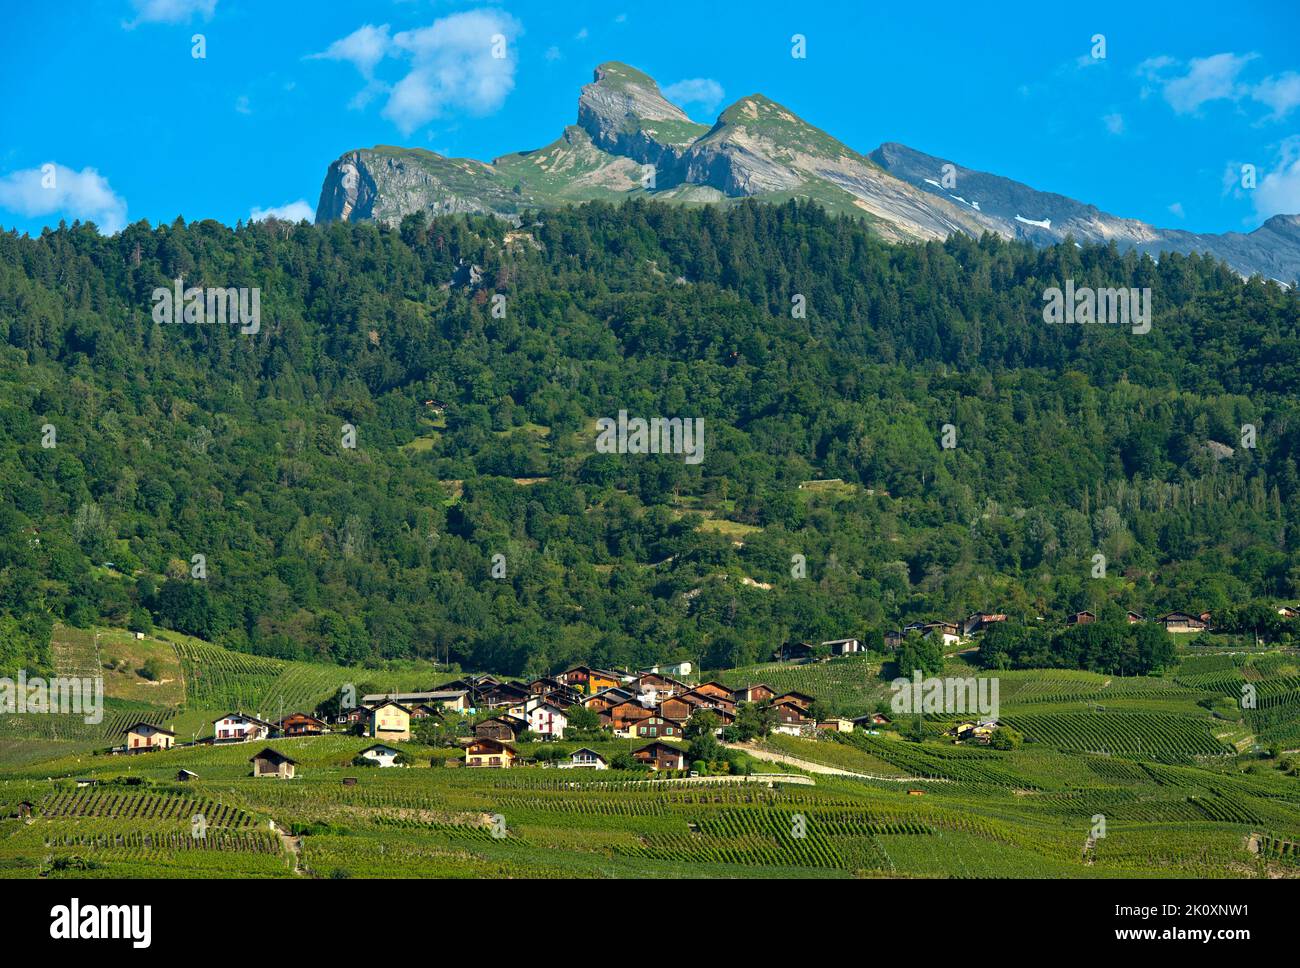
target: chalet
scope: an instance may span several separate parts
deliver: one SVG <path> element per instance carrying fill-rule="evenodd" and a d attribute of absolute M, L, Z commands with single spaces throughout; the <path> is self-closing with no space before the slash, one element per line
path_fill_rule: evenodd
<path fill-rule="evenodd" d="M 641 740 L 668 739 L 682 740 L 684 736 L 684 727 L 679 723 L 660 716 L 652 716 L 634 724 L 633 733 L 634 738 Z"/>
<path fill-rule="evenodd" d="M 184 769 L 179 769 L 175 776 L 175 780 L 178 782 L 191 782 L 198 779 L 198 775 L 191 771 Z"/>
<path fill-rule="evenodd" d="M 733 691 L 720 683 L 713 681 L 707 681 L 694 687 L 691 691 L 698 694 L 713 696 L 734 703 Z"/>
<path fill-rule="evenodd" d="M 968 617 L 962 625 L 962 634 L 967 635 L 977 632 L 984 631 L 998 623 L 1006 621 L 1007 615 L 998 613 L 974 613 Z"/>
<path fill-rule="evenodd" d="M 649 765 L 655 770 L 684 770 L 686 766 L 685 752 L 679 748 L 663 742 L 657 741 L 634 750 L 631 755 L 638 762 Z"/>
<path fill-rule="evenodd" d="M 429 703 L 419 703 L 410 707 L 411 711 L 411 719 L 416 720 L 428 719 L 441 720 L 444 718 L 443 708 Z"/>
<path fill-rule="evenodd" d="M 817 730 L 842 733 L 851 733 L 854 729 L 854 723 L 850 720 L 837 718 L 820 721 L 816 725 Z"/>
<path fill-rule="evenodd" d="M 600 754 L 588 748 L 581 748 L 573 751 L 567 762 L 558 764 L 560 768 L 588 768 L 600 770 L 609 769 L 608 761 Z"/>
<path fill-rule="evenodd" d="M 888 725 L 893 721 L 885 713 L 876 712 L 855 718 L 853 721 L 855 725 L 864 727 L 871 726 Z"/>
<path fill-rule="evenodd" d="M 865 651 L 860 641 L 855 638 L 847 638 L 838 640 L 829 640 L 821 643 L 822 647 L 828 648 L 832 656 L 840 656 L 858 653 Z"/>
<path fill-rule="evenodd" d="M 764 684 L 744 686 L 734 691 L 733 695 L 737 703 L 745 702 L 760 703 L 772 700 L 776 694 L 772 688 Z"/>
<path fill-rule="evenodd" d="M 560 674 L 559 678 L 566 685 L 586 695 L 594 695 L 605 689 L 620 686 L 624 680 L 621 674 L 608 670 L 595 669 L 585 666 L 576 666 Z"/>
<path fill-rule="evenodd" d="M 699 708 L 715 710 L 721 709 L 730 713 L 734 713 L 736 703 L 731 698 L 729 693 L 725 696 L 719 696 L 710 692 L 706 693 L 697 689 L 681 694 L 678 698 L 686 702 L 691 703 Z"/>
<path fill-rule="evenodd" d="M 1277 614 L 1288 619 L 1294 619 L 1300 617 L 1300 609 L 1289 606 L 1282 606 L 1277 609 Z"/>
<path fill-rule="evenodd" d="M 250 759 L 253 766 L 252 776 L 257 777 L 268 777 L 286 779 L 294 778 L 295 774 L 296 761 L 289 757 L 271 748 L 267 747 Z"/>
<path fill-rule="evenodd" d="M 342 710 L 340 714 L 336 719 L 337 723 L 343 725 L 358 725 L 363 724 L 368 720 L 369 710 L 366 706 L 361 705 L 348 709 Z"/>
<path fill-rule="evenodd" d="M 141 721 L 133 724 L 126 729 L 126 741 L 125 745 L 127 752 L 132 753 L 173 748 L 175 741 L 175 733 L 158 726 Z"/>
<path fill-rule="evenodd" d="M 14 816 L 21 818 L 32 818 L 35 812 L 35 807 L 33 803 L 29 801 L 21 801 L 17 804 Z"/>
<path fill-rule="evenodd" d="M 637 693 L 638 697 L 652 705 L 662 701 L 664 699 L 685 692 L 688 688 L 685 684 L 658 674 L 642 674 L 633 684 Z"/>
<path fill-rule="evenodd" d="M 98 779 L 90 778 L 77 778 L 74 782 L 78 788 L 81 788 L 98 786 L 100 781 Z"/>
<path fill-rule="evenodd" d="M 1205 631 L 1208 626 L 1208 612 L 1199 617 L 1185 612 L 1172 612 L 1160 617 L 1157 621 L 1162 624 L 1167 632 L 1175 634 L 1191 633 Z"/>
<path fill-rule="evenodd" d="M 612 707 L 621 703 L 634 700 L 635 696 L 627 690 L 619 688 L 611 688 L 582 700 L 582 706 L 600 712 L 606 712 Z"/>
<path fill-rule="evenodd" d="M 396 742 L 409 741 L 411 713 L 409 708 L 394 700 L 384 700 L 369 710 L 367 735 L 373 738 Z"/>
<path fill-rule="evenodd" d="M 683 697 L 673 697 L 659 704 L 657 711 L 662 718 L 683 724 L 699 706 Z"/>
<path fill-rule="evenodd" d="M 815 697 L 810 695 L 795 691 L 790 691 L 774 698 L 772 702 L 775 706 L 784 702 L 792 702 L 807 711 L 815 701 Z"/>
<path fill-rule="evenodd" d="M 535 679 L 528 683 L 528 691 L 534 695 L 539 696 L 543 696 L 558 688 L 568 688 L 567 685 L 557 678 L 549 676 L 544 676 Z"/>
<path fill-rule="evenodd" d="M 794 702 L 789 700 L 773 703 L 771 708 L 775 711 L 776 721 L 772 731 L 789 735 L 801 735 L 813 725 L 813 721 L 808 717 L 806 709 Z"/>
<path fill-rule="evenodd" d="M 240 712 L 227 714 L 214 722 L 214 742 L 219 743 L 244 742 L 268 739 L 275 727 L 270 723 Z"/>
<path fill-rule="evenodd" d="M 534 734 L 547 739 L 562 739 L 567 723 L 567 717 L 564 711 L 559 707 L 549 703 L 542 703 L 528 712 L 528 721 L 529 728 Z"/>
<path fill-rule="evenodd" d="M 579 693 L 566 686 L 545 693 L 540 697 L 543 702 L 548 702 L 561 708 L 567 709 L 573 706 L 582 704 L 583 696 Z"/>
<path fill-rule="evenodd" d="M 1141 623 L 1145 621 L 1144 617 L 1141 614 L 1131 610 L 1127 610 L 1126 613 L 1126 620 L 1129 625 Z"/>
<path fill-rule="evenodd" d="M 477 739 L 466 748 L 465 757 L 465 765 L 469 767 L 492 768 L 509 768 L 518 756 L 517 752 L 511 745 L 492 739 Z"/>
<path fill-rule="evenodd" d="M 772 653 L 773 661 L 784 662 L 807 660 L 815 656 L 815 650 L 810 642 L 789 642 L 783 644 Z"/>
<path fill-rule="evenodd" d="M 664 692 L 684 691 L 688 687 L 683 683 L 671 677 L 657 673 L 640 673 L 632 683 L 640 692 L 649 689 Z"/>
<path fill-rule="evenodd" d="M 398 766 L 397 760 L 402 754 L 397 748 L 383 744 L 375 744 L 359 752 L 357 758 L 363 758 L 374 762 L 378 767 L 385 768 Z"/>
<path fill-rule="evenodd" d="M 625 729 L 628 724 L 652 716 L 653 712 L 640 704 L 635 702 L 624 702 L 611 707 L 607 712 L 615 731 Z"/>
<path fill-rule="evenodd" d="M 484 720 L 475 725 L 474 730 L 476 739 L 490 739 L 502 742 L 514 742 L 529 727 L 526 721 L 509 716 L 498 716 L 490 719 Z"/>
<path fill-rule="evenodd" d="M 921 634 L 925 638 L 938 638 L 944 647 L 958 644 L 963 640 L 957 623 L 943 622 L 931 622 L 924 626 Z"/>
<path fill-rule="evenodd" d="M 513 683 L 500 682 L 493 685 L 481 693 L 477 704 L 485 708 L 495 708 L 515 706 L 521 703 L 526 703 L 528 699 L 533 698 L 527 688 Z"/>
<path fill-rule="evenodd" d="M 735 723 L 736 719 L 736 713 L 732 710 L 721 708 L 714 708 L 706 710 L 718 719 L 719 725 L 714 734 L 720 733 L 726 727 Z"/>
<path fill-rule="evenodd" d="M 896 649 L 901 646 L 905 635 L 900 631 L 891 631 L 885 632 L 883 637 L 885 646 L 891 649 Z"/>
<path fill-rule="evenodd" d="M 1097 621 L 1097 617 L 1095 613 L 1087 610 L 1075 613 L 1067 618 L 1066 625 L 1080 625 L 1093 623 Z"/>
<path fill-rule="evenodd" d="M 305 713 L 297 712 L 283 718 L 277 728 L 280 734 L 284 736 L 314 736 L 321 735 L 328 731 L 326 723 L 315 717 Z"/>

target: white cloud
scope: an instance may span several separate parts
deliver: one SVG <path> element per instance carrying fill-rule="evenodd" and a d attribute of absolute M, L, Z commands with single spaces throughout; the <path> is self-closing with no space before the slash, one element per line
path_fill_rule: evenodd
<path fill-rule="evenodd" d="M 589 30 L 585 27 L 583 27 L 575 34 L 574 39 L 580 41 L 586 40 L 589 36 Z"/>
<path fill-rule="evenodd" d="M 707 78 L 693 78 L 682 80 L 669 85 L 663 89 L 662 93 L 669 100 L 679 104 L 699 104 L 705 111 L 713 113 L 725 97 L 723 86 L 715 80 Z"/>
<path fill-rule="evenodd" d="M 375 67 L 389 53 L 392 41 L 389 35 L 390 26 L 386 24 L 379 27 L 368 24 L 359 28 L 349 35 L 334 42 L 324 51 L 316 54 L 310 55 L 309 59 L 323 59 L 350 62 L 368 80 L 372 78 Z"/>
<path fill-rule="evenodd" d="M 250 104 L 250 99 L 245 95 L 241 95 L 236 99 L 235 106 L 235 110 L 239 113 L 246 115 L 252 114 L 252 110 Z"/>
<path fill-rule="evenodd" d="M 1249 98 L 1272 109 L 1265 120 L 1274 121 L 1281 120 L 1300 105 L 1300 73 L 1289 71 L 1266 77 L 1256 84 L 1239 80 L 1239 76 L 1247 64 L 1259 56 L 1253 53 L 1244 54 L 1222 53 L 1203 58 L 1193 58 L 1185 64 L 1167 55 L 1149 58 L 1141 63 L 1136 70 L 1137 75 L 1149 83 L 1141 92 L 1143 97 L 1151 96 L 1153 83 L 1177 114 L 1195 113 L 1203 104 L 1219 100 L 1238 101 Z"/>
<path fill-rule="evenodd" d="M 1246 93 L 1247 88 L 1238 82 L 1238 76 L 1245 66 L 1255 55 L 1240 56 L 1230 53 L 1223 53 L 1204 58 L 1193 58 L 1188 64 L 1187 72 L 1164 82 L 1163 94 L 1166 100 L 1177 113 L 1191 113 L 1207 102 L 1221 99 L 1236 100 Z"/>
<path fill-rule="evenodd" d="M 1117 112 L 1102 116 L 1102 120 L 1109 132 L 1114 135 L 1120 135 L 1124 133 L 1125 129 L 1125 121 L 1122 114 Z"/>
<path fill-rule="evenodd" d="M 211 18 L 215 10 L 218 0 L 130 0 L 136 15 L 135 19 L 124 24 L 129 30 L 142 23 L 161 23 L 174 24 L 187 22 L 199 13 L 205 20 Z"/>
<path fill-rule="evenodd" d="M 1262 220 L 1278 214 L 1300 214 L 1300 135 L 1292 135 L 1284 140 L 1280 148 L 1278 160 L 1273 169 L 1259 179 L 1257 188 L 1253 192 L 1253 201 L 1257 216 Z"/>
<path fill-rule="evenodd" d="M 79 172 L 51 162 L 40 167 L 13 172 L 0 178 L 0 207 L 27 217 L 36 217 L 54 214 L 93 222 L 106 233 L 111 234 L 122 229 L 126 223 L 127 202 L 113 191 L 108 181 L 94 169 L 88 167 Z"/>
<path fill-rule="evenodd" d="M 1280 120 L 1300 104 L 1300 74 L 1289 70 L 1280 75 L 1268 77 L 1251 90 L 1251 97 L 1273 109 L 1269 120 Z"/>
<path fill-rule="evenodd" d="M 444 17 L 425 27 L 389 35 L 390 25 L 365 25 L 310 58 L 351 62 L 368 84 L 351 99 L 350 108 L 363 108 L 380 93 L 389 95 L 381 113 L 407 135 L 450 109 L 478 116 L 498 109 L 514 86 L 516 63 L 514 41 L 524 32 L 520 23 L 508 14 L 491 10 L 471 10 Z M 406 62 L 406 74 L 392 86 L 375 77 L 375 72 L 386 58 Z M 494 39 L 499 35 L 505 39 L 504 57 L 494 57 Z"/>
<path fill-rule="evenodd" d="M 296 223 L 303 220 L 314 222 L 314 208 L 305 200 L 300 199 L 283 205 L 268 208 L 254 207 L 250 214 L 250 221 L 261 221 L 269 218 L 273 218 Z"/>
<path fill-rule="evenodd" d="M 1176 217 L 1180 219 L 1185 219 L 1185 211 L 1181 202 L 1174 202 L 1168 206 L 1168 211 Z"/>
<path fill-rule="evenodd" d="M 558 46 L 552 45 L 546 51 L 544 56 L 547 61 L 554 61 L 562 58 L 562 54 Z"/>
<path fill-rule="evenodd" d="M 454 14 L 436 21 L 429 27 L 399 33 L 393 37 L 393 46 L 410 58 L 411 71 L 395 84 L 382 113 L 406 134 L 441 115 L 449 107 L 474 115 L 483 115 L 498 109 L 513 88 L 516 63 L 514 40 L 523 32 L 520 23 L 509 15 L 498 11 L 478 10 Z M 499 34 L 505 39 L 504 57 L 493 57 L 493 38 Z"/>

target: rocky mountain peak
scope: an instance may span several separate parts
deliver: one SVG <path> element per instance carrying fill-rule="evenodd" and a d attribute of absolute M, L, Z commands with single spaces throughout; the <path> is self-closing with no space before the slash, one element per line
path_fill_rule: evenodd
<path fill-rule="evenodd" d="M 697 123 L 665 97 L 653 77 L 623 62 L 610 61 L 599 64 L 580 93 L 577 122 L 548 146 L 499 156 L 491 164 L 389 146 L 347 152 L 331 165 L 321 192 L 317 221 L 373 219 L 396 225 L 406 213 L 488 212 L 515 221 L 527 210 L 598 199 L 613 202 L 644 193 L 674 204 L 722 203 L 745 196 L 779 202 L 794 198 L 815 201 L 833 213 L 867 219 L 880 236 L 891 241 L 933 240 L 958 232 L 978 237 L 986 231 L 1044 246 L 1064 241 L 1109 243 L 1158 257 L 1165 252 L 1209 252 L 1245 275 L 1256 273 L 1288 283 L 1300 276 L 1300 215 L 1277 215 L 1251 233 L 1198 234 L 1111 215 L 1092 205 L 888 141 L 865 156 L 760 92 L 744 96 L 725 109 L 712 126 Z"/>

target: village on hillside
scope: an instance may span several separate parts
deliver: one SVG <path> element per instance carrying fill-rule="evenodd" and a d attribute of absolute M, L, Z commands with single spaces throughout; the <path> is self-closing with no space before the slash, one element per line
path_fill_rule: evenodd
<path fill-rule="evenodd" d="M 343 734 L 369 737 L 376 743 L 358 753 L 355 766 L 401 767 L 412 762 L 400 745 L 419 738 L 461 748 L 463 756 L 444 761 L 447 766 L 505 769 L 525 762 L 517 745 L 525 741 L 544 742 L 580 736 L 633 741 L 626 762 L 621 763 L 583 746 L 557 762 L 538 756 L 543 764 L 563 769 L 643 768 L 654 772 L 691 770 L 688 742 L 702 733 L 727 743 L 773 733 L 814 738 L 823 731 L 842 733 L 890 725 L 890 717 L 880 711 L 852 719 L 820 714 L 817 697 L 800 691 L 779 691 L 761 681 L 734 688 L 713 680 L 698 681 L 693 662 L 679 661 L 635 671 L 576 665 L 558 674 L 515 682 L 487 674 L 462 676 L 427 690 L 366 694 L 350 704 L 346 695 L 335 696 L 312 711 L 295 711 L 274 719 L 236 709 L 212 720 L 212 736 L 189 744 L 178 742 L 176 733 L 158 724 L 138 721 L 125 729 L 123 742 L 107 752 L 127 755 L 199 745 L 224 745 Z M 297 762 L 269 746 L 250 758 L 253 776 L 294 778 Z M 819 653 L 840 656 L 866 651 L 858 638 L 822 642 Z M 196 776 L 182 769 L 176 778 L 183 782 Z M 797 649 L 782 647 L 795 663 Z"/>
<path fill-rule="evenodd" d="M 357 698 L 341 693 L 310 711 L 295 711 L 272 719 L 236 709 L 212 721 L 212 737 L 185 745 L 165 726 L 142 721 L 125 728 L 123 742 L 108 751 L 115 754 L 134 754 L 198 744 L 222 745 L 341 734 L 369 737 L 376 742 L 356 755 L 357 766 L 397 767 L 412 763 L 400 745 L 419 738 L 431 745 L 454 746 L 461 755 L 443 761 L 447 766 L 504 769 L 528 763 L 571 769 L 639 768 L 654 771 L 690 771 L 694 762 L 686 744 L 703 733 L 728 745 L 775 733 L 806 738 L 893 726 L 890 714 L 880 710 L 850 719 L 835 714 L 813 695 L 754 682 L 736 687 L 711 679 L 700 681 L 694 662 L 681 660 L 634 671 L 575 665 L 559 673 L 518 682 L 488 674 L 464 675 L 426 690 L 373 693 Z M 973 648 L 976 637 L 1007 621 L 1006 613 L 977 612 L 960 621 L 917 622 L 877 635 L 878 646 L 891 653 L 913 638 L 950 652 Z M 772 651 L 771 661 L 780 664 L 810 664 L 869 652 L 868 644 L 856 636 L 814 643 L 787 641 Z M 629 739 L 635 745 L 619 764 L 589 747 L 580 747 L 558 762 L 544 755 L 523 756 L 518 744 L 566 739 Z M 267 747 L 250 759 L 252 776 L 293 778 L 298 764 L 283 752 Z M 994 717 L 955 722 L 945 734 L 955 741 L 990 745 L 1000 725 Z M 1152 623 L 1172 634 L 1209 631 L 1210 613 L 1171 612 Z M 1097 614 L 1082 610 L 1065 618 L 1066 628 L 1098 622 Z M 1124 619 L 1129 626 L 1147 622 L 1142 615 L 1130 609 Z M 183 781 L 194 776 L 181 769 L 176 778 Z"/>

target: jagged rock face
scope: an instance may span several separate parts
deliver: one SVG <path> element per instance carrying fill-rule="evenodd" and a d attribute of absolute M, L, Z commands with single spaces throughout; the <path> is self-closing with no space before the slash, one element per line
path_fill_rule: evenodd
<path fill-rule="evenodd" d="M 1045 246 L 1071 237 L 1080 242 L 1116 243 L 1158 257 L 1161 252 L 1204 252 L 1221 259 L 1245 276 L 1256 272 L 1289 284 L 1300 278 L 1300 215 L 1276 216 L 1251 233 L 1200 234 L 1160 228 L 1105 213 L 1094 206 L 987 173 L 975 171 L 895 143 L 885 143 L 865 157 L 761 94 L 748 95 L 726 109 L 711 128 L 697 123 L 663 96 L 655 80 L 626 64 L 611 62 L 600 65 L 579 96 L 577 123 L 544 148 L 501 156 L 490 165 L 470 159 L 447 158 L 424 150 L 384 146 L 348 152 L 330 166 L 321 192 L 316 221 L 372 219 L 395 225 L 409 213 L 491 213 L 518 223 L 522 211 L 595 199 L 616 201 L 640 194 L 682 204 L 721 203 L 745 197 L 778 201 L 806 197 L 834 212 L 864 218 L 879 235 L 891 241 L 941 240 L 956 231 L 976 236 L 988 232 Z M 646 165 L 654 167 L 654 184 L 642 183 Z M 951 165 L 957 182 L 945 181 L 945 166 Z"/>
<path fill-rule="evenodd" d="M 629 158 L 640 164 L 655 166 L 657 187 L 667 187 L 681 181 L 680 162 L 685 147 L 708 128 L 694 123 L 681 109 L 664 98 L 654 80 L 627 65 L 610 63 L 597 66 L 592 81 L 581 89 L 578 110 L 578 125 L 587 132 L 596 146 L 612 154 Z"/>
<path fill-rule="evenodd" d="M 317 210 L 317 221 L 372 219 L 395 225 L 406 215 L 421 211 L 438 214 L 498 212 L 505 214 L 511 211 L 510 200 L 489 166 L 473 160 L 446 159 L 429 152 L 377 148 L 350 152 L 332 164 L 326 176 Z"/>
<path fill-rule="evenodd" d="M 376 193 L 374 181 L 367 166 L 361 159 L 362 152 L 354 150 L 330 165 L 322 188 L 316 214 L 316 222 L 373 218 L 373 205 Z"/>

